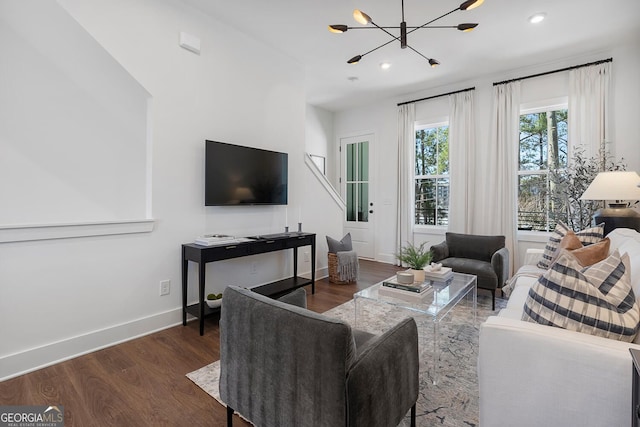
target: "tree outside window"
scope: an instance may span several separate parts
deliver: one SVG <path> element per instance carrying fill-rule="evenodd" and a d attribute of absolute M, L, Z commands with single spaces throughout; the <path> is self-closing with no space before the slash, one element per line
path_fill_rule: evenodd
<path fill-rule="evenodd" d="M 556 109 L 554 110 L 523 114 L 520 117 L 519 165 L 518 180 L 518 228 L 522 230 L 549 231 L 555 227 L 554 212 L 558 209 L 550 195 L 552 188 L 549 171 L 562 169 L 567 167 L 568 150 L 567 133 L 567 125 L 568 109 Z"/>
<path fill-rule="evenodd" d="M 430 125 L 416 130 L 415 149 L 415 221 L 415 225 L 435 225 L 444 226 L 448 225 L 449 219 L 449 129 L 448 125 Z"/>

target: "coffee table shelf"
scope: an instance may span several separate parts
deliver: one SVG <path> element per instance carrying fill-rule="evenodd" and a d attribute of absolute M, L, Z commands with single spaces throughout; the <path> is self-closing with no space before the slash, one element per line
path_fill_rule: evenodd
<path fill-rule="evenodd" d="M 355 322 L 357 328 L 359 311 L 363 303 L 368 302 L 382 303 L 412 312 L 416 316 L 425 316 L 432 322 L 434 338 L 433 383 L 437 383 L 437 367 L 439 356 L 439 324 L 455 306 L 468 296 L 473 298 L 473 314 L 474 324 L 477 320 L 477 278 L 473 275 L 454 273 L 453 280 L 447 284 L 434 284 L 432 291 L 426 292 L 424 296 L 418 300 L 412 301 L 380 294 L 379 290 L 383 286 L 381 282 L 354 294 Z"/>

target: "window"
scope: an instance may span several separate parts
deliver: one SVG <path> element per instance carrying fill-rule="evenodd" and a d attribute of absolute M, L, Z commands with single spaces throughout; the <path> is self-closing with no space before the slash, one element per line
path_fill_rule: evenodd
<path fill-rule="evenodd" d="M 421 127 L 416 129 L 415 158 L 415 225 L 430 225 L 447 226 L 449 217 L 449 130 L 448 123 Z"/>
<path fill-rule="evenodd" d="M 554 214 L 554 208 L 558 209 L 553 203 L 550 194 L 553 185 L 550 172 L 567 167 L 567 120 L 568 112 L 566 108 L 548 108 L 543 111 L 528 112 L 520 116 L 519 158 L 518 183 L 518 229 L 523 230 L 549 231 L 555 227 Z"/>

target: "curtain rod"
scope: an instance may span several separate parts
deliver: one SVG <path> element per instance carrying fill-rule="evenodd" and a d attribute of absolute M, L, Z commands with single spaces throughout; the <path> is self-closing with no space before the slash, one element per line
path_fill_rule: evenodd
<path fill-rule="evenodd" d="M 398 103 L 397 106 L 399 106 L 417 102 L 428 100 L 436 98 L 450 95 L 468 91 L 475 90 L 475 87 L 471 87 L 469 88 L 468 88 L 451 92 L 432 96 L 405 102 Z"/>
<path fill-rule="evenodd" d="M 560 69 L 549 71 L 531 75 L 498 82 L 493 83 L 493 87 L 494 86 L 505 84 L 513 82 L 551 74 L 580 68 L 589 66 L 598 65 L 603 63 L 612 62 L 614 58 L 609 58 L 607 59 L 601 60 L 574 66 L 567 67 Z"/>

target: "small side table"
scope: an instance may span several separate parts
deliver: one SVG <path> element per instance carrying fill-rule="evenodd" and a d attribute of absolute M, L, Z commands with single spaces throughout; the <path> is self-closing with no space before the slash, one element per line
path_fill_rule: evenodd
<path fill-rule="evenodd" d="M 632 421 L 632 427 L 640 427 L 640 350 L 633 349 L 629 349 L 632 357 L 633 362 L 632 373 L 632 415 L 631 413 Z"/>

